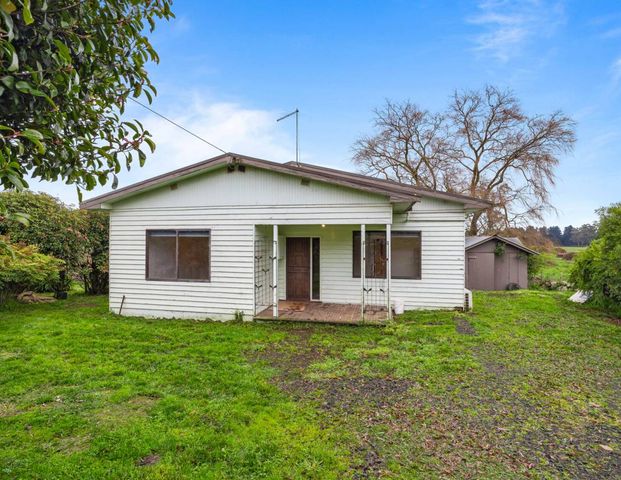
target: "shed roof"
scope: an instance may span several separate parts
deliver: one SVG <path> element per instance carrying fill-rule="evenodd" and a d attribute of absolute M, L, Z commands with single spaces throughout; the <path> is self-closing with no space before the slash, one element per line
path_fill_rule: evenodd
<path fill-rule="evenodd" d="M 466 209 L 478 209 L 490 207 L 491 203 L 471 197 L 450 193 L 424 189 L 410 185 L 334 169 L 307 164 L 285 163 L 279 163 L 234 153 L 227 153 L 131 185 L 87 200 L 81 203 L 80 207 L 86 209 L 101 208 L 104 203 L 109 203 L 168 184 L 229 164 L 240 164 L 338 185 L 387 196 L 392 203 L 415 203 L 425 196 L 442 199 L 464 204 Z"/>
<path fill-rule="evenodd" d="M 537 252 L 525 246 L 519 238 L 515 237 L 505 237 L 498 235 L 489 235 L 487 236 L 467 236 L 465 240 L 465 249 L 468 250 L 474 247 L 485 243 L 491 240 L 501 241 L 505 243 L 513 246 L 527 253 L 537 255 Z"/>

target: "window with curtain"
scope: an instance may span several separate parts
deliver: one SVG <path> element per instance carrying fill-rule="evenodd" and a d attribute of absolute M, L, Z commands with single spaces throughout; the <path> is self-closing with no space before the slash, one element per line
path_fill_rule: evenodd
<path fill-rule="evenodd" d="M 150 280 L 195 281 L 210 281 L 210 230 L 154 230 L 147 231 L 146 242 L 146 278 Z"/>
<path fill-rule="evenodd" d="M 421 233 L 413 231 L 397 231 L 392 233 L 392 246 L 391 279 L 421 279 Z M 365 256 L 365 278 L 386 278 L 386 259 L 387 255 L 386 244 L 386 234 L 382 231 L 367 231 L 366 235 Z M 360 278 L 361 231 L 353 231 L 353 277 Z"/>

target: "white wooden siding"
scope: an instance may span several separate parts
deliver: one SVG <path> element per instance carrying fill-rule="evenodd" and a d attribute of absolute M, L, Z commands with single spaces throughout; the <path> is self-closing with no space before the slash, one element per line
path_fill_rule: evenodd
<path fill-rule="evenodd" d="M 462 205 L 438 200 L 425 198 L 407 215 L 395 215 L 392 231 L 420 231 L 422 243 L 421 280 L 393 279 L 391 283 L 391 299 L 403 299 L 406 309 L 454 308 L 463 306 L 464 284 L 464 211 Z M 353 278 L 352 265 L 353 259 L 352 232 L 360 229 L 358 225 L 326 225 L 325 229 L 318 226 L 288 226 L 281 228 L 280 233 L 283 239 L 287 236 L 302 236 L 317 237 L 321 238 L 320 267 L 321 301 L 339 303 L 358 303 L 361 297 L 360 286 L 360 278 Z M 285 261 L 279 263 L 279 298 L 284 299 L 286 294 Z M 367 224 L 367 230 L 385 230 L 385 224 Z"/>
<path fill-rule="evenodd" d="M 246 172 L 227 173 L 224 169 L 179 183 L 173 191 L 168 186 L 113 204 L 110 217 L 110 310 L 118 312 L 124 294 L 123 314 L 161 317 L 230 319 L 239 310 L 249 319 L 254 313 L 254 250 L 255 224 L 352 224 L 373 220 L 379 223 L 390 221 L 392 214 L 391 206 L 386 197 L 311 181 L 309 186 L 301 186 L 299 178 L 248 168 Z M 200 229 L 211 229 L 211 282 L 199 282 L 149 281 L 145 279 L 146 229 Z"/>
<path fill-rule="evenodd" d="M 136 195 L 115 205 L 116 208 L 125 205 L 135 208 L 166 208 L 171 206 L 180 207 L 184 206 L 193 208 L 200 207 L 260 206 L 321 205 L 363 205 L 376 204 L 387 205 L 385 196 L 312 180 L 305 187 L 300 177 L 265 170 L 247 166 L 245 172 L 227 172 L 226 167 L 222 166 L 217 169 L 176 183 L 174 189 L 168 186 Z"/>
<path fill-rule="evenodd" d="M 391 298 L 400 298 L 404 300 L 406 309 L 415 309 L 452 308 L 463 307 L 465 279 L 464 264 L 465 242 L 465 213 L 463 205 L 446 201 L 425 197 L 422 202 L 416 204 L 408 215 L 396 215 L 392 228 L 393 232 L 408 230 L 420 231 L 422 243 L 422 268 L 420 280 L 408 280 L 396 279 L 392 281 Z"/>
<path fill-rule="evenodd" d="M 284 240 L 288 234 L 321 237 L 321 301 L 354 304 L 360 301 L 360 280 L 352 277 L 352 232 L 365 222 L 368 229 L 383 229 L 386 223 L 393 223 L 393 230 L 418 230 L 422 232 L 422 280 L 393 280 L 391 297 L 404 299 L 406 308 L 453 308 L 463 305 L 464 273 L 464 212 L 463 205 L 427 198 L 415 205 L 412 212 L 393 216 L 391 205 L 386 197 L 313 181 L 307 186 L 301 185 L 300 178 L 249 168 L 244 172 L 228 173 L 223 169 L 182 182 L 173 191 L 168 186 L 112 204 L 110 225 L 110 310 L 118 312 L 124 294 L 123 314 L 159 317 L 231 319 L 238 310 L 249 319 L 255 311 L 254 272 L 254 239 L 262 237 L 271 241 L 271 231 L 259 225 L 279 224 L 281 244 L 279 294 L 283 299 L 286 291 L 284 272 Z M 149 281 L 145 279 L 146 229 L 211 229 L 211 282 L 194 282 Z"/>

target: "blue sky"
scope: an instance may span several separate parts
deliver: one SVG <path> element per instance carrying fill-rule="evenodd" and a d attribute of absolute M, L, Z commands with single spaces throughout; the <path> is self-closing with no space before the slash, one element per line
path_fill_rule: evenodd
<path fill-rule="evenodd" d="M 578 122 L 575 153 L 563 157 L 551 198 L 560 212 L 548 215 L 547 224 L 580 224 L 595 220 L 594 209 L 621 199 L 621 4 L 617 1 L 379 1 L 247 2 L 235 1 L 212 2 L 177 0 L 174 5 L 176 20 L 159 25 L 152 39 L 162 61 L 149 69 L 160 93 L 152 107 L 227 150 L 284 162 L 294 158 L 294 123 L 275 123 L 277 117 L 297 107 L 301 112 L 300 121 L 302 161 L 353 170 L 350 147 L 358 136 L 371 131 L 372 110 L 387 100 L 410 100 L 429 110 L 441 110 L 454 89 L 480 88 L 488 83 L 513 89 L 529 114 L 549 113 L 560 108 Z M 219 154 L 206 145 L 136 106 L 129 109 L 128 115 L 140 119 L 154 135 L 158 148 L 142 169 L 137 167 L 119 177 L 121 186 Z M 32 184 L 32 189 L 48 191 L 69 203 L 78 203 L 74 188 L 57 184 Z"/>

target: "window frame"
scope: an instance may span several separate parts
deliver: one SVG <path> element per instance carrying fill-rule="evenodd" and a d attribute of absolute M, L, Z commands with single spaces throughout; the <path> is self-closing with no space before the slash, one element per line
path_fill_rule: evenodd
<path fill-rule="evenodd" d="M 147 229 L 145 232 L 145 281 L 166 282 L 180 282 L 203 283 L 211 283 L 212 249 L 211 239 L 212 239 L 211 229 Z M 185 233 L 192 233 L 194 232 L 204 234 L 208 240 L 209 255 L 208 270 L 208 279 L 194 279 L 178 278 L 179 274 L 179 235 Z M 150 256 L 149 239 L 150 234 L 159 232 L 160 233 L 174 233 L 175 243 L 175 270 L 176 278 L 149 278 L 149 257 Z"/>
<path fill-rule="evenodd" d="M 422 278 L 422 232 L 414 230 L 405 230 L 401 231 L 391 231 L 391 238 L 400 237 L 417 237 L 420 239 L 419 262 L 419 276 L 396 276 L 393 274 L 391 275 L 391 279 L 404 280 L 421 280 Z M 391 245 L 391 262 L 394 257 Z M 391 270 L 392 273 L 392 267 Z"/>
<path fill-rule="evenodd" d="M 310 301 L 321 302 L 321 241 L 320 237 L 310 237 L 310 250 L 311 248 L 310 257 L 310 268 L 311 272 L 310 285 Z M 315 278 L 317 281 L 317 290 L 315 290 Z M 316 244 L 317 250 L 316 255 L 314 248 Z M 316 259 L 317 261 L 316 269 L 314 265 Z"/>
<path fill-rule="evenodd" d="M 402 236 L 400 237 L 417 236 L 420 240 L 420 271 L 418 276 L 395 276 L 392 272 L 392 267 L 391 270 L 391 280 L 422 280 L 422 231 L 416 230 L 401 230 L 395 231 L 394 229 L 391 233 L 391 238 Z M 362 240 L 360 230 L 352 230 L 352 278 L 361 279 L 361 273 L 356 274 L 355 252 L 355 241 L 357 235 Z M 386 241 L 386 231 L 380 230 L 367 230 L 365 235 L 381 233 Z M 387 273 L 384 277 L 372 276 L 366 276 L 367 279 L 387 279 Z M 391 247 L 391 262 L 394 260 Z M 360 248 L 360 242 L 358 245 L 358 251 Z M 367 242 L 365 246 L 369 245 Z"/>

